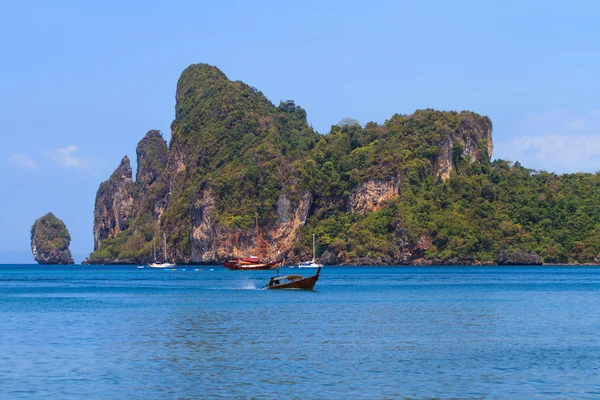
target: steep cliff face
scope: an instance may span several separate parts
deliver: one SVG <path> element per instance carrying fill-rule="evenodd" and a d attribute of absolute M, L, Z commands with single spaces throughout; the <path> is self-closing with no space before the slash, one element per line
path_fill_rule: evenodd
<path fill-rule="evenodd" d="M 309 192 L 303 192 L 299 197 L 296 203 L 292 203 L 286 194 L 282 194 L 278 199 L 277 206 L 277 223 L 271 231 L 271 235 L 282 251 L 287 254 L 292 248 L 297 238 L 298 228 L 304 226 L 310 214 L 311 208 L 313 204 L 313 195 Z"/>
<path fill-rule="evenodd" d="M 196 263 L 208 263 L 222 261 L 234 254 L 234 247 L 240 255 L 247 255 L 256 254 L 257 250 L 256 226 L 245 230 L 237 229 L 228 229 L 215 218 L 215 199 L 211 189 L 206 189 L 191 209 L 191 230 L 190 237 L 191 253 L 189 262 Z M 279 249 L 287 254 L 293 246 L 296 239 L 298 228 L 304 225 L 309 214 L 312 203 L 312 195 L 308 191 L 300 195 L 299 199 L 294 205 L 284 193 L 279 197 L 277 211 L 278 218 L 272 226 L 258 228 L 270 243 L 269 237 L 276 243 L 277 247 L 267 242 L 264 258 L 277 258 Z"/>
<path fill-rule="evenodd" d="M 489 161 L 493 151 L 492 138 L 492 124 L 488 117 L 474 118 L 472 114 L 467 114 L 461 113 L 461 120 L 457 129 L 447 137 L 440 140 L 436 145 L 440 150 L 435 160 L 433 174 L 436 178 L 444 181 L 448 179 L 453 171 L 456 171 L 459 164 L 463 159 L 471 163 L 478 162 Z"/>
<path fill-rule="evenodd" d="M 94 215 L 94 251 L 99 248 L 101 241 L 110 238 L 114 238 L 118 233 L 127 229 L 129 220 L 134 210 L 133 209 L 136 193 L 135 187 L 132 177 L 132 171 L 129 158 L 125 156 L 108 181 L 106 181 L 101 184 L 96 196 Z"/>
<path fill-rule="evenodd" d="M 398 194 L 400 182 L 396 177 L 395 179 L 384 180 L 378 179 L 361 182 L 356 189 L 351 192 L 348 199 L 348 208 L 350 212 L 364 215 L 372 211 L 378 210 L 382 202 L 393 199 Z"/>
<path fill-rule="evenodd" d="M 177 85 L 176 100 L 176 117 L 172 124 L 171 142 L 167 149 L 156 131 L 150 131 L 138 146 L 138 169 L 136 183 L 112 180 L 102 184 L 97 200 L 95 225 L 96 251 L 90 258 L 92 262 L 105 262 L 112 257 L 133 262 L 147 261 L 151 258 L 152 241 L 159 240 L 167 254 L 161 257 L 183 263 L 204 263 L 222 260 L 232 255 L 234 235 L 241 254 L 256 254 L 255 214 L 260 221 L 260 234 L 266 237 L 276 236 L 291 245 L 295 234 L 291 232 L 306 220 L 307 210 L 297 212 L 293 209 L 283 228 L 276 214 L 278 196 L 285 191 L 292 192 L 298 183 L 292 164 L 293 160 L 307 151 L 319 138 L 307 124 L 305 111 L 288 101 L 277 108 L 257 90 L 241 82 L 232 82 L 216 67 L 200 64 L 191 66 L 184 71 Z M 270 244 L 267 256 L 276 256 L 276 250 Z M 120 220 L 119 215 L 128 216 Z"/>
<path fill-rule="evenodd" d="M 34 258 L 39 264 L 74 264 L 69 247 L 71 237 L 64 223 L 52 213 L 49 213 L 36 220 L 31 229 L 31 247 Z"/>
<path fill-rule="evenodd" d="M 191 238 L 190 242 L 191 248 L 190 261 L 194 263 L 205 263 L 221 259 L 227 254 L 227 250 L 223 248 L 223 238 L 226 233 L 222 226 L 217 221 L 214 214 L 215 200 L 211 189 L 207 189 L 202 194 L 201 198 L 196 201 L 192 208 L 190 213 L 191 219 Z"/>
<path fill-rule="evenodd" d="M 125 156 L 108 181 L 101 183 L 96 198 L 94 217 L 94 252 L 87 261 L 91 263 L 130 262 L 148 262 L 154 260 L 153 249 L 156 245 L 161 256 L 164 247 L 161 233 L 159 228 L 161 219 L 168 197 L 167 189 L 162 177 L 166 168 L 169 152 L 167 145 L 159 131 L 150 130 L 138 144 L 136 149 L 137 157 L 136 182 L 132 178 L 132 171 L 129 158 Z"/>
<path fill-rule="evenodd" d="M 136 182 L 141 189 L 145 192 L 155 182 L 160 178 L 167 164 L 169 152 L 167 145 L 160 132 L 156 130 L 150 130 L 138 144 L 136 149 L 137 163 Z"/>

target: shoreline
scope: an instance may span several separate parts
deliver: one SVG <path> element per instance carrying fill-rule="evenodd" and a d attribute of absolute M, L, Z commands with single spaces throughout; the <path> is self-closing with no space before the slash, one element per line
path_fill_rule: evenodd
<path fill-rule="evenodd" d="M 480 268 L 497 267 L 600 267 L 600 264 L 590 263 L 546 263 L 542 264 L 449 264 L 406 264 L 372 265 L 348 265 L 344 264 L 324 265 L 323 268 L 376 268 L 380 267 L 389 268 L 393 267 L 398 268 L 437 268 L 476 267 Z M 21 266 L 38 267 L 42 268 L 47 267 L 69 267 L 73 266 L 80 267 L 94 267 L 117 266 L 143 266 L 149 269 L 148 264 L 142 263 L 107 263 L 97 264 L 85 263 L 63 264 L 49 264 L 27 263 L 0 263 L 0 266 Z M 202 264 L 175 264 L 172 268 L 199 267 L 222 267 L 221 263 L 206 263 Z M 310 270 L 310 268 L 298 268 L 296 264 L 283 265 L 283 268 L 294 268 Z M 157 268 L 156 270 L 164 269 L 167 270 L 171 268 Z"/>

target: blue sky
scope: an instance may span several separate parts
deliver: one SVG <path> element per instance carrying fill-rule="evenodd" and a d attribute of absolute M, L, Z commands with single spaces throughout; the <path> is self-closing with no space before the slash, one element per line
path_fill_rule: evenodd
<path fill-rule="evenodd" d="M 217 65 L 230 79 L 242 80 L 260 90 L 275 103 L 291 98 L 307 110 L 309 122 L 322 134 L 342 118 L 382 122 L 396 113 L 411 113 L 416 109 L 472 110 L 490 116 L 494 125 L 494 157 L 518 161 L 527 167 L 557 172 L 600 171 L 600 104 L 598 72 L 600 68 L 600 2 L 591 1 L 370 1 L 269 1 L 171 2 L 163 1 L 45 2 L 0 0 L 0 131 L 0 173 L 4 176 L 0 201 L 0 263 L 7 252 L 23 252 L 29 259 L 29 229 L 34 220 L 50 210 L 65 221 L 73 237 L 71 248 L 79 261 L 92 250 L 93 205 L 98 184 L 107 178 L 125 154 L 135 158 L 135 145 L 149 129 L 160 129 L 168 140 L 174 113 L 175 84 L 182 70 L 190 64 L 201 62 Z"/>

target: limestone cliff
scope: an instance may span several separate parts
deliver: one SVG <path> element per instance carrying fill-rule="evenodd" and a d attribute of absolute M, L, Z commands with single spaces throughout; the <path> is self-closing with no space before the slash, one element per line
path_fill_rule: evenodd
<path fill-rule="evenodd" d="M 350 212 L 364 215 L 369 212 L 378 210 L 382 202 L 389 200 L 395 197 L 398 193 L 400 181 L 397 179 L 393 179 L 385 180 L 378 179 L 362 182 L 360 183 L 356 189 L 351 192 L 348 198 L 348 208 Z"/>
<path fill-rule="evenodd" d="M 296 241 L 299 228 L 305 225 L 310 214 L 313 203 L 313 194 L 309 192 L 304 192 L 298 196 L 298 198 L 293 204 L 286 194 L 281 194 L 278 199 L 277 204 L 277 222 L 271 231 L 271 235 L 276 243 L 278 243 L 280 249 L 288 256 Z"/>
<path fill-rule="evenodd" d="M 49 213 L 36 220 L 31 229 L 31 247 L 35 261 L 41 264 L 74 264 L 69 247 L 71 237 L 64 223 L 52 213 Z"/>
<path fill-rule="evenodd" d="M 190 257 L 192 262 L 197 263 L 210 262 L 224 257 L 227 252 L 223 248 L 223 239 L 226 234 L 223 228 L 217 221 L 214 215 L 215 200 L 211 189 L 207 189 L 195 203 L 192 208 L 190 213 L 191 225 L 190 240 L 191 252 Z"/>
<path fill-rule="evenodd" d="M 160 132 L 156 130 L 150 130 L 138 144 L 136 149 L 137 163 L 136 182 L 142 191 L 146 191 L 154 182 L 158 180 L 167 165 L 168 155 L 168 147 Z"/>
<path fill-rule="evenodd" d="M 94 250 L 97 250 L 103 240 L 116 237 L 119 232 L 126 230 L 129 226 L 129 219 L 132 215 L 134 211 L 133 207 L 136 194 L 136 189 L 132 177 L 132 171 L 129 158 L 125 156 L 108 181 L 106 181 L 101 184 L 96 196 L 94 215 Z"/>
<path fill-rule="evenodd" d="M 160 131 L 150 130 L 138 144 L 136 149 L 137 159 L 136 181 L 133 180 L 129 157 L 125 156 L 108 181 L 102 182 L 97 193 L 94 214 L 94 241 L 95 251 L 87 262 L 94 263 L 130 263 L 154 260 L 154 247 L 158 247 L 157 254 L 162 257 L 163 249 L 159 226 L 168 195 L 165 184 L 161 178 L 166 167 L 169 151 Z"/>
<path fill-rule="evenodd" d="M 200 64 L 191 66 L 184 71 L 177 85 L 176 98 L 176 117 L 172 125 L 172 137 L 168 148 L 157 131 L 150 131 L 137 147 L 138 169 L 135 183 L 121 165 L 110 180 L 102 184 L 97 195 L 94 226 L 95 250 L 89 262 L 147 262 L 153 259 L 153 243 L 158 243 L 158 257 L 182 263 L 211 263 L 231 257 L 235 241 L 241 255 L 256 254 L 257 240 L 254 214 L 260 219 L 260 234 L 268 243 L 266 257 L 277 257 L 277 251 L 270 241 L 275 238 L 282 247 L 292 247 L 297 227 L 305 223 L 312 202 L 310 193 L 294 198 L 292 208 L 282 221 L 276 217 L 276 198 L 284 193 L 296 193 L 297 177 L 291 172 L 292 155 L 304 151 L 318 139 L 307 123 L 305 111 L 290 101 L 277 108 L 257 90 L 241 82 L 232 82 L 215 67 Z"/>
<path fill-rule="evenodd" d="M 452 171 L 456 171 L 459 163 L 463 160 L 473 163 L 490 159 L 493 150 L 492 139 L 492 124 L 488 117 L 478 118 L 469 113 L 460 113 L 460 122 L 458 128 L 447 137 L 442 139 L 436 144 L 439 149 L 439 154 L 435 157 L 433 174 L 437 179 L 446 180 L 449 178 Z"/>

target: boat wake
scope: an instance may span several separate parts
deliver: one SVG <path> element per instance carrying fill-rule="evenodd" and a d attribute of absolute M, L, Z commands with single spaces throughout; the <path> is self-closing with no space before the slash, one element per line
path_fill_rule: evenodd
<path fill-rule="evenodd" d="M 232 288 L 234 290 L 258 290 L 262 288 L 262 286 L 256 286 L 258 285 L 254 282 L 250 281 L 240 282 L 240 286 Z"/>

